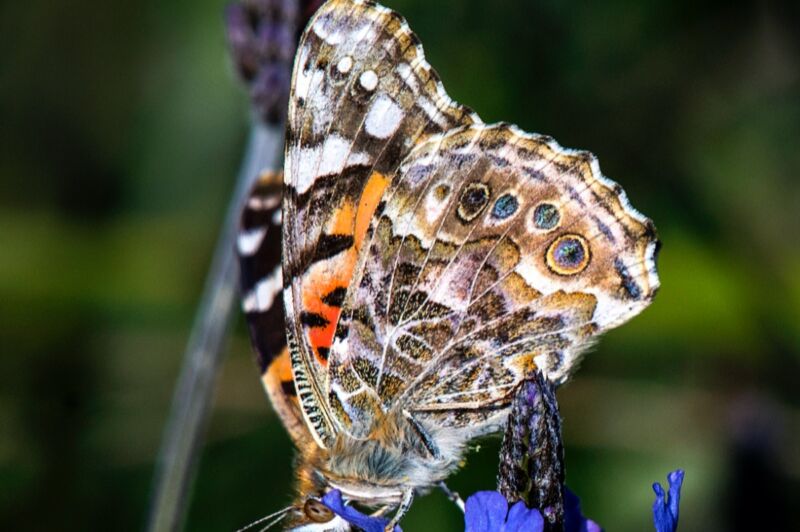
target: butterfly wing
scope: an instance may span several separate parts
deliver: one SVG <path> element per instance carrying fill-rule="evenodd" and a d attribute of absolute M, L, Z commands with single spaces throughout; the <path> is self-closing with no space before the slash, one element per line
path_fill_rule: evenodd
<path fill-rule="evenodd" d="M 341 404 L 339 416 L 353 435 L 368 433 L 370 421 L 380 412 L 401 408 L 434 431 L 449 426 L 463 427 L 472 435 L 493 430 L 518 383 L 538 368 L 556 384 L 565 381 L 593 337 L 635 316 L 649 304 L 659 284 L 654 262 L 657 245 L 653 224 L 633 209 L 619 186 L 603 177 L 592 154 L 564 150 L 548 137 L 524 134 L 512 126 L 472 126 L 433 137 L 415 149 L 401 165 L 367 234 L 364 254 L 345 301 L 331 355 L 331 404 Z"/>
<path fill-rule="evenodd" d="M 243 209 L 237 241 L 237 253 L 239 257 L 242 303 L 262 378 L 262 382 L 274 408 L 295 443 L 300 447 L 311 440 L 311 436 L 304 423 L 292 375 L 284 328 L 285 319 L 283 306 L 281 264 L 281 205 L 283 173 L 265 172 L 260 177 L 251 191 Z"/>
<path fill-rule="evenodd" d="M 418 41 L 398 14 L 369 2 L 333 0 L 321 7 L 301 38 L 295 65 L 288 118 L 283 208 L 284 294 L 291 367 L 306 420 L 318 445 L 327 447 L 341 424 L 333 417 L 328 401 L 328 357 L 342 302 L 348 290 L 366 229 L 401 161 L 424 137 L 480 121 L 469 110 L 450 101 L 425 59 Z"/>

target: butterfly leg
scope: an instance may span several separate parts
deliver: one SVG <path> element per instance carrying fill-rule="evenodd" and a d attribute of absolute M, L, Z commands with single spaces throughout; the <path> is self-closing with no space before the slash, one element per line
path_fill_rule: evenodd
<path fill-rule="evenodd" d="M 394 516 L 385 528 L 385 532 L 393 532 L 394 528 L 409 510 L 414 500 L 414 491 L 412 487 L 404 491 L 400 504 Z"/>
<path fill-rule="evenodd" d="M 403 412 L 406 419 L 418 437 L 420 444 L 420 450 L 432 458 L 437 459 L 441 458 L 441 454 L 432 437 L 412 414 L 405 410 Z"/>
<path fill-rule="evenodd" d="M 465 509 L 465 504 L 463 500 L 458 493 L 453 491 L 448 487 L 444 481 L 438 482 L 438 487 L 443 491 L 450 501 L 452 501 L 463 513 Z"/>
<path fill-rule="evenodd" d="M 388 505 L 379 508 L 375 511 L 370 514 L 371 517 L 381 517 L 387 514 L 392 508 L 392 506 Z"/>

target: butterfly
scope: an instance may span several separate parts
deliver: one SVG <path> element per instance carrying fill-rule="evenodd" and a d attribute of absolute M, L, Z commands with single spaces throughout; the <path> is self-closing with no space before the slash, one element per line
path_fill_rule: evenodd
<path fill-rule="evenodd" d="M 283 174 L 264 173 L 246 203 L 237 244 L 242 274 L 243 306 L 269 398 L 299 451 L 297 470 L 298 502 L 279 514 L 293 530 L 345 530 L 348 525 L 318 502 L 326 492 L 339 489 L 346 500 L 384 513 L 394 510 L 393 526 L 409 508 L 415 495 L 426 493 L 459 467 L 466 449 L 473 439 L 502 430 L 517 386 L 537 370 L 556 385 L 565 382 L 598 335 L 632 318 L 650 304 L 659 286 L 655 262 L 659 245 L 653 223 L 634 209 L 619 185 L 604 177 L 593 154 L 565 149 L 548 136 L 526 133 L 507 123 L 485 125 L 475 112 L 451 100 L 423 54 L 421 44 L 400 14 L 366 0 L 330 0 L 320 8 L 303 33 L 296 56 L 290 95 Z"/>

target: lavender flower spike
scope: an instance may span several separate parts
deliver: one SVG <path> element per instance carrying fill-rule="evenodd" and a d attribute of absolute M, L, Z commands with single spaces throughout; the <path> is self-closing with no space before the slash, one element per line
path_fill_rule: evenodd
<path fill-rule="evenodd" d="M 656 497 L 653 506 L 653 515 L 656 532 L 675 532 L 677 528 L 679 514 L 680 492 L 684 477 L 684 471 L 679 469 L 668 474 L 667 478 L 669 483 L 668 497 L 660 483 L 654 483 L 653 487 Z"/>
<path fill-rule="evenodd" d="M 253 106 L 260 119 L 270 124 L 279 124 L 284 120 L 288 104 L 292 66 L 300 32 L 314 12 L 322 4 L 321 0 L 242 0 L 228 5 L 225 10 L 225 24 L 232 60 L 240 77 L 248 88 Z"/>
<path fill-rule="evenodd" d="M 549 532 L 563 530 L 564 512 L 564 461 L 561 437 L 561 421 L 555 394 L 555 387 L 538 371 L 531 379 L 522 383 L 515 395 L 508 420 L 500 453 L 500 462 L 498 470 L 498 491 L 511 502 L 522 501 L 529 507 L 540 509 L 546 522 L 545 530 Z"/>

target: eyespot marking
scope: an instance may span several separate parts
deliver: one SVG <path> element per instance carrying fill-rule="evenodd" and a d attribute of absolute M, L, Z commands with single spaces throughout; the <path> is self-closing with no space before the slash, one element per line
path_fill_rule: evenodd
<path fill-rule="evenodd" d="M 591 259 L 591 255 L 588 243 L 582 236 L 575 234 L 565 234 L 554 240 L 547 250 L 545 259 L 548 267 L 553 273 L 564 276 L 569 276 L 577 274 L 583 271 L 588 265 Z"/>
<path fill-rule="evenodd" d="M 559 225 L 561 217 L 557 207 L 550 203 L 545 202 L 536 206 L 533 213 L 533 221 L 536 228 L 543 230 L 551 230 Z"/>
<path fill-rule="evenodd" d="M 490 191 L 488 186 L 482 183 L 473 183 L 464 188 L 458 203 L 457 214 L 460 219 L 465 222 L 469 222 L 475 219 L 482 211 L 488 202 L 490 195 Z"/>
<path fill-rule="evenodd" d="M 519 206 L 519 202 L 515 196 L 509 193 L 506 193 L 499 198 L 495 203 L 492 212 L 492 217 L 499 219 L 506 219 L 513 215 L 517 210 Z"/>
<path fill-rule="evenodd" d="M 433 190 L 434 198 L 438 201 L 444 201 L 448 196 L 450 191 L 450 187 L 445 184 L 440 184 L 434 188 L 434 192 Z"/>

